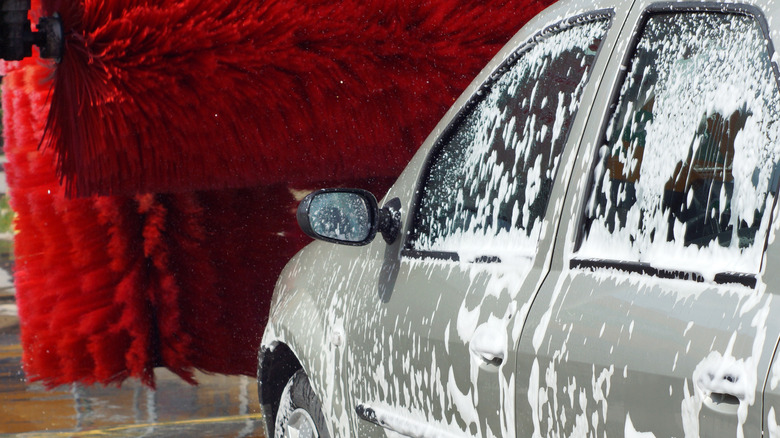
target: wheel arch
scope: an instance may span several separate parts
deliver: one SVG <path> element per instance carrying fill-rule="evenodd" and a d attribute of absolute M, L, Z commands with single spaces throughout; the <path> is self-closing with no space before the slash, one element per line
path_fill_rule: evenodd
<path fill-rule="evenodd" d="M 263 345 L 258 354 L 258 395 L 267 437 L 274 437 L 274 426 L 281 396 L 285 386 L 290 378 L 299 370 L 303 368 L 297 357 L 287 344 L 279 342 L 272 346 Z"/>

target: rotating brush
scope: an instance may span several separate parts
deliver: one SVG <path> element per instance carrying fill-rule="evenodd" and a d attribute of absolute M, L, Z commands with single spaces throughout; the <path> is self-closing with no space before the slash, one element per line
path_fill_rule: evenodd
<path fill-rule="evenodd" d="M 295 194 L 324 186 L 359 186 L 383 194 L 445 112 L 482 67 L 524 23 L 552 0 L 341 0 L 31 0 L 2 0 L 0 31 L 3 60 L 26 58 L 36 46 L 45 63 L 34 57 L 6 64 L 3 97 L 7 166 L 12 205 L 16 211 L 15 276 L 26 376 L 52 386 L 70 383 L 117 383 L 134 376 L 153 386 L 155 367 L 166 367 L 192 383 L 195 368 L 214 373 L 255 375 L 259 338 L 266 320 L 273 284 L 286 260 L 307 242 L 294 223 Z M 34 32 L 28 16 L 40 17 Z"/>

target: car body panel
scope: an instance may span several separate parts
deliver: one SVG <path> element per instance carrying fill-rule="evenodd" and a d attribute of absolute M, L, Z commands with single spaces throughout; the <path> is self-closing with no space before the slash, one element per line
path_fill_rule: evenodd
<path fill-rule="evenodd" d="M 652 433 L 656 436 L 756 436 L 761 435 L 762 409 L 761 391 L 780 331 L 779 321 L 769 316 L 778 312 L 774 288 L 767 285 L 777 280 L 777 246 L 770 246 L 755 287 L 731 284 L 698 283 L 689 279 L 667 279 L 608 268 L 573 268 L 571 263 L 576 257 L 574 248 L 590 170 L 596 153 L 594 144 L 580 150 L 578 169 L 573 177 L 581 183 L 570 193 L 556 246 L 563 249 L 553 261 L 549 282 L 545 283 L 532 309 L 527 326 L 534 330 L 521 338 L 517 375 L 526 392 L 525 406 L 532 412 L 518 428 L 534 434 L 564 436 L 584 428 L 608 435 Z M 749 382 L 746 398 L 736 403 L 717 403 L 708 398 L 701 382 L 709 377 L 725 377 L 723 372 Z M 649 1 L 638 1 L 626 27 L 621 44 L 628 44 Z M 603 87 L 597 100 L 604 105 L 601 109 L 594 107 L 593 114 L 608 114 L 611 89 Z M 592 118 L 586 133 L 586 138 L 598 138 L 603 122 L 600 116 Z M 770 234 L 778 227 L 776 218 Z M 623 59 L 613 59 L 612 63 L 622 63 Z"/>
<path fill-rule="evenodd" d="M 776 432 L 780 405 L 780 364 L 773 367 L 764 410 L 761 395 L 780 334 L 780 322 L 775 295 L 780 259 L 780 245 L 769 245 L 754 286 L 662 278 L 610 268 L 573 266 L 580 214 L 604 117 L 620 84 L 620 67 L 649 1 L 581 1 L 557 3 L 527 24 L 485 69 L 447 113 L 383 200 L 400 199 L 403 226 L 400 238 L 390 246 L 380 239 L 362 248 L 314 242 L 295 256 L 280 276 L 262 345 L 267 349 L 283 342 L 297 355 L 322 403 L 325 416 L 332 420 L 331 436 L 510 436 L 630 435 L 642 431 L 659 436 L 759 435 L 764 421 Z M 534 257 L 524 262 L 475 263 L 417 256 L 407 249 L 420 182 L 433 147 L 471 98 L 511 54 L 542 29 L 583 13 L 606 10 L 612 15 L 612 22 L 593 66 L 565 148 Z M 715 403 L 697 384 L 703 374 L 719 374 L 725 365 L 735 365 L 740 378 L 753 384 L 738 403 Z M 771 25 L 776 8 L 765 2 L 744 2 L 764 10 L 773 40 L 778 41 L 780 31 Z M 770 229 L 770 243 L 780 222 L 775 219 Z M 373 423 L 356 415 L 356 409 L 373 418 Z"/>

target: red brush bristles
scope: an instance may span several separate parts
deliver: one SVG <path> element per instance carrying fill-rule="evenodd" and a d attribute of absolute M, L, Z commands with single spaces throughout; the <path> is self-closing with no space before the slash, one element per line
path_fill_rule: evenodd
<path fill-rule="evenodd" d="M 254 375 L 258 345 L 275 279 L 288 258 L 306 242 L 294 221 L 295 202 L 289 189 L 340 185 L 361 186 L 381 195 L 457 95 L 491 56 L 529 18 L 549 2 L 523 0 L 418 2 L 375 0 L 344 2 L 320 1 L 172 0 L 44 0 L 45 16 L 56 11 L 62 15 L 68 39 L 64 60 L 54 68 L 34 60 L 15 65 L 5 79 L 3 96 L 8 178 L 17 215 L 16 282 L 27 376 L 52 386 L 67 383 L 119 383 L 131 375 L 153 385 L 155 366 L 164 366 L 191 382 L 194 369 L 220 373 Z M 73 199 L 66 194 L 113 194 Z"/>
<path fill-rule="evenodd" d="M 69 192 L 76 195 L 182 191 L 288 183 L 290 168 L 301 168 L 295 182 L 326 181 L 333 178 L 360 178 L 369 173 L 378 177 L 395 176 L 456 96 L 519 25 L 549 3 L 524 0 L 415 2 L 376 0 L 342 2 L 322 1 L 189 0 L 179 1 L 118 0 L 50 1 L 43 3 L 47 10 L 59 9 L 66 31 L 66 52 L 56 71 L 45 144 L 57 152 L 59 172 Z"/>
<path fill-rule="evenodd" d="M 283 264 L 305 241 L 290 217 L 295 202 L 286 186 L 130 197 L 119 196 L 69 199 L 57 183 L 51 151 L 37 150 L 44 122 L 47 70 L 32 61 L 6 75 L 3 92 L 8 177 L 17 216 L 16 263 L 16 286 L 21 319 L 25 370 L 30 380 L 39 380 L 51 387 L 74 382 L 112 384 L 134 376 L 153 386 L 155 366 L 165 366 L 191 383 L 194 369 L 227 374 L 254 374 L 259 336 L 266 318 L 271 288 Z"/>
<path fill-rule="evenodd" d="M 8 182 L 12 191 L 11 201 L 17 217 L 15 225 L 18 233 L 15 243 L 16 262 L 15 283 L 21 323 L 25 367 L 29 378 L 42 381 L 51 386 L 73 382 L 120 382 L 130 375 L 141 377 L 151 384 L 153 359 L 150 355 L 149 305 L 137 310 L 129 305 L 145 285 L 132 283 L 132 296 L 124 297 L 117 292 L 117 285 L 126 284 L 126 279 L 138 277 L 138 270 L 127 269 L 134 251 L 123 250 L 121 254 L 112 253 L 107 247 L 107 236 L 130 239 L 132 227 L 111 225 L 99 220 L 99 208 L 94 199 L 68 200 L 56 182 L 52 153 L 38 153 L 46 111 L 45 101 L 48 89 L 44 84 L 49 71 L 34 60 L 22 63 L 5 77 L 3 99 Z M 124 360 L 126 353 L 135 349 L 144 351 L 137 361 Z M 113 257 L 122 258 L 121 269 L 112 262 Z M 133 322 L 123 326 L 121 320 Z"/>

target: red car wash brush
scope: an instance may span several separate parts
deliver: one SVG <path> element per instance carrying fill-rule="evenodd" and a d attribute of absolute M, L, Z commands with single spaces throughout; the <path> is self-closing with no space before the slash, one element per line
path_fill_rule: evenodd
<path fill-rule="evenodd" d="M 153 385 L 153 367 L 164 365 L 191 382 L 193 369 L 229 374 L 254 374 L 257 350 L 274 282 L 285 261 L 307 241 L 295 227 L 293 190 L 347 184 L 371 189 L 381 195 L 454 100 L 490 58 L 524 22 L 552 1 L 506 0 L 389 1 L 217 0 L 43 0 L 38 16 L 42 29 L 23 38 L 27 46 L 52 47 L 41 53 L 60 62 L 25 61 L 10 65 L 3 95 L 6 146 L 12 201 L 17 211 L 16 280 L 27 376 L 54 385 L 72 382 L 117 383 L 133 375 Z"/>
<path fill-rule="evenodd" d="M 186 0 L 182 1 L 115 0 L 44 1 L 45 15 L 59 11 L 64 27 L 66 51 L 55 73 L 46 144 L 56 151 L 59 171 L 67 190 L 75 195 L 173 191 L 252 186 L 289 182 L 290 167 L 305 166 L 294 182 L 303 184 L 338 178 L 364 177 L 367 166 L 376 177 L 395 177 L 438 117 L 492 55 L 538 7 L 510 0 L 488 2 L 471 0 L 427 2 L 389 0 L 327 1 Z"/>

